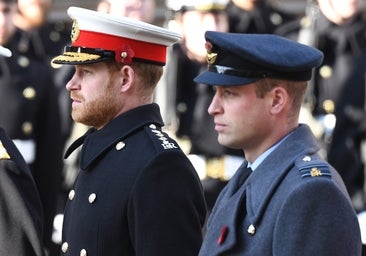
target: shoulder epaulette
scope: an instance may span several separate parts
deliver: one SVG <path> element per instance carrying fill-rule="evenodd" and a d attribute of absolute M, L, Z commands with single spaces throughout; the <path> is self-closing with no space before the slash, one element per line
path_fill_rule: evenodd
<path fill-rule="evenodd" d="M 297 160 L 295 164 L 299 170 L 302 178 L 313 177 L 321 177 L 319 176 L 331 177 L 331 174 L 329 164 L 325 161 L 316 157 L 313 158 L 309 156 L 305 156 Z"/>
<path fill-rule="evenodd" d="M 11 158 L 6 149 L 3 145 L 0 139 L 0 160 L 9 159 Z"/>
<path fill-rule="evenodd" d="M 150 134 L 151 134 L 154 144 L 158 149 L 168 150 L 171 149 L 175 149 L 179 148 L 179 147 L 174 140 L 171 139 L 167 134 L 162 131 L 160 127 L 154 124 L 150 124 L 149 126 L 145 126 L 145 131 L 146 131 Z"/>

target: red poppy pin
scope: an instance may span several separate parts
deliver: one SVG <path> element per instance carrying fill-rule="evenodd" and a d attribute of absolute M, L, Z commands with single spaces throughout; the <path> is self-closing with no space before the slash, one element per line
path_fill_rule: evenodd
<path fill-rule="evenodd" d="M 134 57 L 134 53 L 133 49 L 132 49 L 127 45 L 122 48 L 117 49 L 115 52 L 116 52 L 115 57 L 115 61 L 118 63 L 128 64 L 132 63 L 132 58 Z"/>

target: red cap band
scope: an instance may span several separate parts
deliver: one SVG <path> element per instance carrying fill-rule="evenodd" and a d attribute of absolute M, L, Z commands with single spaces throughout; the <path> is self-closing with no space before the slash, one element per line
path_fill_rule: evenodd
<path fill-rule="evenodd" d="M 166 46 L 147 42 L 139 41 L 135 40 L 102 33 L 82 30 L 80 30 L 80 33 L 77 39 L 71 45 L 74 46 L 92 48 L 101 48 L 105 50 L 115 51 L 115 55 L 120 55 L 123 49 L 128 48 L 132 49 L 134 53 L 134 58 L 144 59 L 155 62 L 166 63 Z"/>

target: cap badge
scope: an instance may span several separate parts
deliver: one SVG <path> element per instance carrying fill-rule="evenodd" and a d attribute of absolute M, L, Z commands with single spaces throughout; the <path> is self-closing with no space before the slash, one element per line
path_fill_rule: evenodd
<path fill-rule="evenodd" d="M 80 32 L 78 25 L 78 23 L 76 19 L 74 19 L 73 22 L 71 33 L 71 39 L 72 43 L 73 43 L 79 38 Z"/>
<path fill-rule="evenodd" d="M 212 44 L 210 42 L 206 42 L 205 47 L 207 51 L 206 59 L 208 64 L 212 65 L 213 64 L 214 64 L 218 55 L 217 53 L 213 53 L 212 50 Z"/>

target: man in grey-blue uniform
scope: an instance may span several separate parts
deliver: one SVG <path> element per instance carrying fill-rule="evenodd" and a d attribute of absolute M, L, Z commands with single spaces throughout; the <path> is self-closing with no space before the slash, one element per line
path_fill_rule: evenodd
<path fill-rule="evenodd" d="M 154 90 L 162 74 L 166 58 L 167 47 L 180 39 L 180 35 L 169 30 L 138 21 L 75 7 L 69 7 L 68 14 L 74 21 L 71 38 L 73 43 L 66 48 L 63 54 L 54 58 L 52 64 L 67 64 L 75 66 L 75 73 L 66 86 L 72 100 L 72 118 L 76 121 L 92 127 L 88 132 L 69 147 L 66 157 L 82 144 L 80 156 L 80 172 L 69 195 L 65 210 L 62 234 L 62 255 L 106 255 L 110 256 L 119 255 L 197 255 L 202 241 L 202 229 L 206 212 L 202 187 L 195 170 L 186 156 L 175 141 L 162 131 L 163 121 L 157 104 L 153 103 Z"/>
<path fill-rule="evenodd" d="M 213 115 L 219 143 L 229 147 L 242 149 L 245 157 L 245 161 L 219 196 L 208 221 L 207 231 L 199 255 L 248 255 L 252 256 L 341 255 L 361 255 L 361 241 L 358 221 L 343 182 L 336 170 L 316 154 L 319 148 L 315 139 L 308 126 L 298 123 L 299 110 L 313 69 L 322 63 L 323 54 L 316 49 L 273 35 L 233 34 L 208 31 L 205 36 L 207 53 L 208 70 L 196 77 L 194 81 L 215 86 L 215 94 L 208 109 L 209 113 Z"/>

